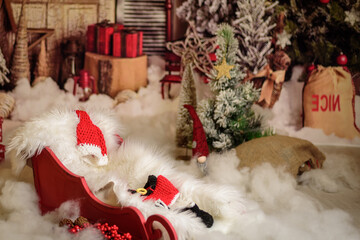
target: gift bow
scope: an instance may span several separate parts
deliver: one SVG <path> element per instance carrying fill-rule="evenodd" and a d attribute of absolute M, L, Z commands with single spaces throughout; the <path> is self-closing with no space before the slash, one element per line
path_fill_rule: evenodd
<path fill-rule="evenodd" d="M 262 88 L 261 93 L 259 98 L 258 103 L 263 103 L 261 102 L 265 101 L 264 105 L 271 107 L 275 102 L 276 101 L 272 102 L 272 95 L 274 87 L 274 84 L 278 85 L 283 83 L 285 78 L 285 74 L 286 70 L 280 70 L 274 71 L 271 69 L 269 64 L 268 63 L 265 67 L 256 74 L 252 74 L 251 72 L 248 72 L 247 76 L 245 77 L 244 81 L 251 81 L 255 82 L 255 84 L 257 88 Z M 261 84 L 256 84 L 257 81 L 261 81 Z"/>

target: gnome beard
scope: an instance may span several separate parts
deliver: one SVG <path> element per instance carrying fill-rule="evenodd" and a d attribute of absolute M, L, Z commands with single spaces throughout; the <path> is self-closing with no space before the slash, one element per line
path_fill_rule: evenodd
<path fill-rule="evenodd" d="M 201 156 L 197 158 L 197 165 L 201 172 L 205 175 L 207 175 L 207 161 L 206 163 L 207 157 L 205 156 Z"/>
<path fill-rule="evenodd" d="M 202 148 L 201 147 L 197 147 L 197 142 L 195 137 L 193 137 L 194 139 L 192 144 L 193 152 L 193 156 L 197 156 L 196 161 L 198 167 L 201 172 L 205 175 L 207 175 L 208 174 L 207 169 L 207 156 L 204 154 L 200 154 L 203 152 L 198 150 Z M 203 145 L 202 145 L 203 147 L 205 146 Z M 208 146 L 206 145 L 205 145 L 206 147 Z"/>

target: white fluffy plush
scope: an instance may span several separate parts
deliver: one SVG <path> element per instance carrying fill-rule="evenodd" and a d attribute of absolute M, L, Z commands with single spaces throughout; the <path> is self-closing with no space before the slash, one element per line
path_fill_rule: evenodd
<path fill-rule="evenodd" d="M 360 239 L 360 208 L 359 197 L 360 185 L 359 138 L 353 140 L 343 139 L 333 136 L 327 136 L 319 129 L 301 128 L 301 97 L 303 82 L 297 82 L 298 75 L 294 70 L 292 80 L 284 83 L 280 98 L 270 112 L 273 119 L 269 123 L 277 133 L 306 139 L 320 147 L 327 157 L 322 169 L 307 172 L 300 177 L 301 184 L 295 184 L 293 177 L 268 165 L 263 165 L 251 171 L 248 169 L 236 170 L 240 160 L 233 151 L 223 154 L 209 154 L 208 175 L 204 178 L 196 167 L 196 161 L 186 162 L 176 160 L 175 127 L 178 105 L 178 98 L 162 100 L 159 81 L 165 73 L 164 68 L 165 62 L 158 57 L 148 57 L 149 62 L 148 75 L 149 85 L 138 90 L 138 97 L 113 107 L 113 99 L 103 94 L 93 95 L 85 102 L 78 102 L 71 92 L 60 91 L 57 85 L 49 79 L 31 88 L 27 79 L 18 82 L 17 86 L 12 93 L 16 100 L 15 108 L 11 115 L 11 119 L 5 119 L 3 126 L 3 142 L 8 150 L 9 139 L 18 128 L 23 129 L 23 121 L 28 121 L 51 109 L 67 106 L 75 110 L 79 106 L 104 108 L 116 115 L 124 127 L 118 129 L 127 144 L 115 151 L 115 155 L 135 149 L 141 149 L 153 157 L 147 159 L 145 164 L 141 164 L 142 159 L 133 160 L 130 154 L 122 156 L 122 161 L 129 158 L 128 167 L 119 163 L 113 163 L 123 166 L 120 171 L 112 171 L 112 178 L 118 180 L 111 185 L 118 196 L 111 192 L 101 191 L 95 192 L 98 198 L 115 202 L 119 199 L 126 205 L 137 205 L 147 217 L 153 210 L 163 213 L 176 227 L 177 233 L 183 238 L 191 234 L 191 239 L 222 240 L 246 239 L 253 240 L 274 239 L 278 240 L 299 239 L 321 240 L 326 239 Z M 26 166 L 18 177 L 12 175 L 9 162 L 10 157 L 7 152 L 6 159 L 0 166 L 0 239 L 93 240 L 102 238 L 99 234 L 89 231 L 74 235 L 69 234 L 66 229 L 58 227 L 59 219 L 63 217 L 78 217 L 78 209 L 69 203 L 64 204 L 57 211 L 41 216 L 34 187 L 32 170 Z M 164 209 L 154 208 L 151 202 L 139 202 L 137 196 L 131 195 L 124 191 L 129 186 L 143 186 L 145 179 L 146 172 L 155 169 L 159 173 L 157 166 L 164 166 L 164 174 L 187 196 L 194 196 L 194 201 L 204 199 L 205 203 L 198 201 L 201 208 L 211 207 L 211 211 L 217 211 L 211 202 L 229 199 L 227 195 L 234 188 L 238 193 L 231 193 L 233 198 L 240 197 L 231 204 L 239 207 L 238 201 L 242 201 L 241 196 L 245 196 L 246 210 L 244 214 L 231 205 L 218 208 L 226 213 L 221 216 L 215 216 L 214 226 L 210 229 L 203 228 L 199 220 L 192 215 L 184 216 Z M 355 97 L 356 123 L 360 127 L 360 96 Z M 208 85 L 197 85 L 198 98 L 205 94 Z M 142 167 L 138 170 L 134 169 L 128 173 L 126 169 L 136 165 L 135 160 Z M 104 183 L 93 181 L 91 188 L 95 189 Z M 203 196 L 199 185 L 206 186 L 207 195 Z M 37 135 L 31 129 L 34 123 L 25 123 L 31 133 Z M 184 186 L 179 187 L 177 179 L 185 181 Z M 179 87 L 175 85 L 172 89 L 174 97 Z M 39 144 L 28 139 L 29 144 L 34 144 L 41 147 L 44 143 Z M 192 182 L 197 182 L 196 186 L 192 189 Z M 37 150 L 35 146 L 31 154 Z M 54 134 L 48 134 L 54 139 Z M 21 153 L 26 155 L 31 151 Z M 146 163 L 151 160 L 156 163 Z M 47 113 L 41 118 L 51 114 Z"/>
<path fill-rule="evenodd" d="M 234 187 L 212 183 L 208 183 L 175 168 L 173 160 L 154 147 L 137 141 L 125 138 L 125 143 L 118 145 L 116 134 L 124 137 L 124 132 L 115 117 L 109 111 L 89 109 L 86 110 L 94 124 L 100 128 L 104 136 L 108 153 L 109 163 L 104 166 L 97 166 L 89 163 L 83 159 L 81 153 L 77 150 L 76 127 L 79 121 L 74 109 L 64 109 L 62 110 L 54 110 L 27 122 L 16 130 L 8 146 L 13 171 L 18 174 L 26 164 L 26 160 L 30 158 L 47 146 L 48 146 L 69 170 L 78 175 L 84 176 L 91 190 L 103 201 L 114 205 L 133 206 L 138 207 L 145 217 L 155 214 L 160 214 L 164 216 L 172 223 L 178 234 L 180 239 L 185 239 L 202 231 L 209 231 L 196 215 L 190 212 L 180 212 L 176 203 L 170 210 L 157 207 L 150 201 L 143 201 L 139 195 L 129 193 L 128 189 L 136 189 L 144 186 L 149 175 L 162 175 L 169 179 L 180 192 L 181 198 L 180 202 L 195 202 L 203 210 L 211 214 L 215 219 L 215 230 L 217 221 L 223 222 L 232 221 L 244 213 L 243 196 Z"/>
<path fill-rule="evenodd" d="M 68 169 L 79 174 L 89 173 L 89 169 L 80 160 L 82 156 L 80 152 L 76 150 L 77 146 L 76 129 L 79 119 L 73 109 L 53 109 L 53 110 L 27 122 L 17 129 L 8 146 L 7 151 L 10 156 L 13 171 L 18 174 L 25 165 L 27 159 L 43 149 L 46 146 L 50 147 Z M 121 135 L 121 130 L 115 118 L 112 118 L 110 110 L 98 110 L 97 112 L 91 111 L 88 113 L 94 124 L 99 126 L 102 131 L 107 147 L 109 153 L 118 147 L 116 134 Z"/>

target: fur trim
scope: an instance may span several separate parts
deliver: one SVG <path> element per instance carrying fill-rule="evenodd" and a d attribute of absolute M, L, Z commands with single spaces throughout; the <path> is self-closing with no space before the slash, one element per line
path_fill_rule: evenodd
<path fill-rule="evenodd" d="M 13 172 L 18 175 L 25 165 L 27 160 L 42 150 L 46 146 L 50 147 L 55 154 L 70 171 L 77 172 L 85 166 L 81 159 L 82 154 L 77 150 L 76 127 L 79 121 L 74 109 L 55 109 L 27 122 L 16 130 L 7 147 L 7 154 L 9 154 Z M 110 112 L 105 110 L 96 110 L 92 109 L 87 111 L 94 124 L 98 126 L 103 133 L 107 149 L 110 153 L 119 147 L 117 134 L 122 136 L 122 128 Z"/>

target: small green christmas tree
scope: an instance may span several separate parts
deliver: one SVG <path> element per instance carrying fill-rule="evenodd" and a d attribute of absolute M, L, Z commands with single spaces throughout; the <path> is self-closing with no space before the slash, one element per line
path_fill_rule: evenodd
<path fill-rule="evenodd" d="M 196 108 L 197 104 L 195 85 L 194 79 L 193 66 L 192 62 L 188 62 L 185 66 L 185 70 L 184 70 L 181 83 L 181 87 L 179 99 L 179 103 L 177 120 L 176 125 L 176 142 L 178 147 L 184 147 L 186 148 L 191 147 L 192 139 L 192 121 L 190 115 L 184 105 L 190 105 Z"/>
<path fill-rule="evenodd" d="M 212 99 L 201 101 L 198 107 L 198 114 L 206 133 L 210 150 L 221 151 L 226 150 L 234 147 L 248 140 L 270 134 L 269 131 L 263 131 L 261 127 L 261 117 L 255 115 L 251 108 L 258 99 L 260 92 L 254 88 L 252 82 L 242 82 L 246 74 L 240 70 L 237 57 L 238 42 L 234 35 L 233 28 L 226 24 L 220 26 L 217 35 L 219 48 L 216 53 L 217 59 L 216 65 L 209 75 L 210 81 L 210 87 L 214 95 Z"/>
<path fill-rule="evenodd" d="M 360 0 L 344 0 L 334 1 L 332 0 L 327 3 L 323 3 L 319 0 L 280 0 L 279 11 L 285 11 L 286 20 L 284 29 L 291 39 L 291 45 L 285 49 L 291 58 L 294 64 L 308 64 L 313 63 L 328 66 L 338 65 L 336 59 L 342 52 L 348 57 L 348 61 L 347 65 L 350 70 L 358 72 L 360 68 Z"/>

